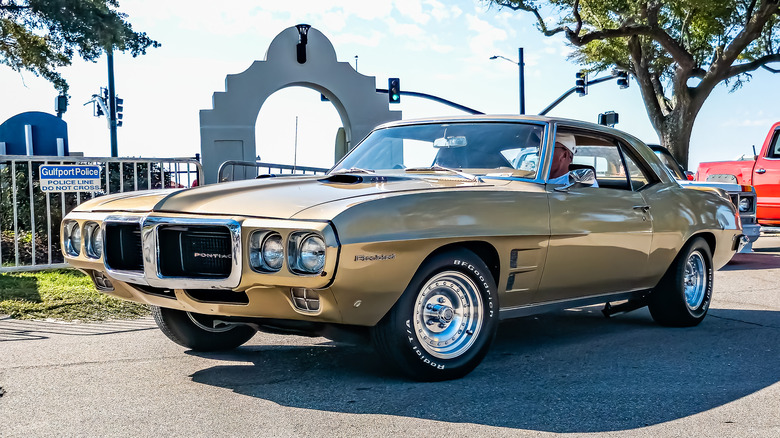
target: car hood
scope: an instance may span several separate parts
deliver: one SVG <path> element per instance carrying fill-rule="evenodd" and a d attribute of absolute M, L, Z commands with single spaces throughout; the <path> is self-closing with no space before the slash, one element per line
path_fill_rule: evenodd
<path fill-rule="evenodd" d="M 262 217 L 286 219 L 305 209 L 320 205 L 352 198 L 359 202 L 368 198 L 403 192 L 439 190 L 492 185 L 506 182 L 493 180 L 481 181 L 471 181 L 453 175 L 439 176 L 395 176 L 342 174 L 344 175 L 277 177 L 209 185 L 188 189 L 143 191 L 99 197 L 78 206 L 75 211 L 114 212 L 155 212 Z"/>
<path fill-rule="evenodd" d="M 739 193 L 753 190 L 746 190 L 742 185 L 731 183 L 706 181 L 690 181 L 678 180 L 681 186 L 689 188 L 718 188 L 723 190 L 729 193 Z"/>

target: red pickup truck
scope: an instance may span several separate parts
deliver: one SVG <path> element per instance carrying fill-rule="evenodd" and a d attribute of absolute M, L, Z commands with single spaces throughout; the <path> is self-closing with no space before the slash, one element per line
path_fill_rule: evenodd
<path fill-rule="evenodd" d="M 700 163 L 696 175 L 696 181 L 730 182 L 738 184 L 754 186 L 757 194 L 757 220 L 761 225 L 770 226 L 780 226 L 780 121 L 772 126 L 758 155 L 752 160 L 709 162 Z"/>

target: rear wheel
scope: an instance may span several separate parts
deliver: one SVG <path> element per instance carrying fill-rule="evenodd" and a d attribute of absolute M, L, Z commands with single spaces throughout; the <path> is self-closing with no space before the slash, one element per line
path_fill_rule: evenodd
<path fill-rule="evenodd" d="M 694 326 L 700 323 L 706 315 L 711 301 L 713 281 L 712 256 L 709 246 L 704 239 L 699 237 L 692 240 L 685 246 L 672 265 L 649 297 L 649 309 L 653 319 L 661 325 L 681 327 Z"/>
<path fill-rule="evenodd" d="M 496 331 L 498 320 L 498 304 L 495 284 L 488 268 L 482 260 L 469 250 L 458 250 L 437 255 L 424 264 L 418 271 L 399 300 L 391 310 L 372 330 L 372 341 L 378 352 L 407 375 L 417 380 L 432 381 L 452 379 L 462 377 L 474 369 L 486 355 Z"/>
<path fill-rule="evenodd" d="M 214 351 L 234 349 L 243 344 L 253 337 L 256 332 L 255 328 L 245 325 L 227 324 L 217 321 L 219 317 L 153 306 L 152 314 L 158 326 L 165 335 L 174 342 L 187 348 L 198 351 Z"/>

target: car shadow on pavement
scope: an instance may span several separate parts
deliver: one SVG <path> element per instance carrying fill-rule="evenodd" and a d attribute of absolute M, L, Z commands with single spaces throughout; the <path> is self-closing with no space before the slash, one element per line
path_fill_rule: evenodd
<path fill-rule="evenodd" d="M 780 268 L 780 256 L 775 253 L 765 253 L 760 249 L 750 253 L 741 253 L 735 254 L 733 258 L 725 266 L 720 269 L 722 271 L 750 270 L 776 269 Z"/>
<path fill-rule="evenodd" d="M 456 423 L 473 423 L 501 427 L 563 433 L 579 433 L 627 430 L 676 420 L 730 403 L 780 381 L 780 351 L 776 342 L 780 321 L 780 312 L 724 309 L 714 309 L 699 327 L 680 329 L 655 326 L 646 309 L 605 320 L 598 307 L 591 307 L 524 318 L 502 323 L 489 355 L 475 371 L 460 380 L 432 383 L 413 382 L 400 377 L 382 363 L 369 346 L 338 345 L 328 342 L 310 346 L 246 346 L 225 354 L 196 355 L 232 362 L 196 371 L 191 377 L 195 382 L 233 390 L 234 392 L 292 407 L 342 413 L 391 415 Z"/>

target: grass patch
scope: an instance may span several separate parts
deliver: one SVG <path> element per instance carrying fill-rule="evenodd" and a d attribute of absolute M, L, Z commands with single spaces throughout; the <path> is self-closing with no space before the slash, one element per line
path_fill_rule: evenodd
<path fill-rule="evenodd" d="M 45 319 L 50 318 L 69 321 L 97 321 L 102 320 L 135 318 L 148 315 L 149 311 L 147 306 L 115 298 L 99 292 L 94 287 L 90 278 L 78 270 L 72 269 L 48 270 L 47 271 L 0 274 L 0 314 L 6 314 L 17 319 Z"/>

